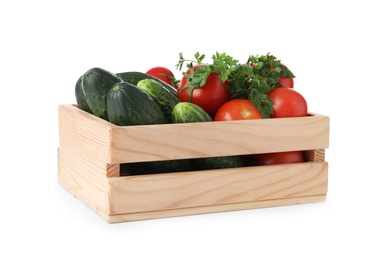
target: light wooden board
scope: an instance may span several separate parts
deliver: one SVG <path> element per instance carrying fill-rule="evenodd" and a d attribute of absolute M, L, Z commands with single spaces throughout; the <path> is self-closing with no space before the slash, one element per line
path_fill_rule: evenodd
<path fill-rule="evenodd" d="M 59 131 L 63 138 L 75 143 L 83 150 L 92 151 L 100 159 L 107 163 L 112 164 L 131 162 L 149 161 L 221 156 L 300 150 L 327 149 L 329 142 L 329 117 L 315 114 L 307 117 L 232 121 L 179 124 L 170 124 L 137 126 L 119 127 L 83 111 L 72 105 L 61 105 L 59 114 L 60 118 Z"/>
<path fill-rule="evenodd" d="M 286 119 L 243 120 L 235 121 L 195 123 L 187 124 L 169 124 L 161 125 L 114 128 L 111 134 L 111 163 L 138 161 L 147 161 L 177 159 L 220 156 L 300 150 L 323 149 L 328 148 L 329 124 L 329 118 L 322 116 L 309 116 L 309 117 Z"/>
<path fill-rule="evenodd" d="M 111 129 L 114 125 L 89 113 L 83 111 L 72 105 L 61 105 L 59 108 L 59 131 L 60 141 L 65 140 L 79 148 L 82 152 L 87 153 L 96 158 L 104 162 L 107 162 L 109 157 L 109 146 Z"/>
<path fill-rule="evenodd" d="M 183 208 L 199 207 L 213 205 L 220 205 L 268 200 L 293 198 L 320 195 L 325 195 L 327 191 L 327 174 L 328 166 L 327 162 L 311 162 L 307 163 L 287 164 L 280 165 L 236 168 L 226 169 L 152 175 L 120 177 L 109 178 L 110 187 L 109 192 L 110 206 L 110 215 L 138 212 L 155 211 Z"/>
<path fill-rule="evenodd" d="M 62 140 L 61 145 L 58 151 L 58 183 L 88 207 L 105 219 L 108 217 L 108 179 L 106 176 L 109 171 L 108 165 L 90 157 L 85 157 L 79 156 L 79 150 L 69 143 Z M 118 166 L 113 166 L 111 170 L 112 170 Z"/>
<path fill-rule="evenodd" d="M 273 207 L 294 205 L 310 203 L 322 202 L 326 200 L 326 195 L 314 195 L 316 196 L 311 196 L 292 198 L 285 199 L 265 200 L 261 201 L 249 202 L 230 204 L 198 207 L 190 208 L 176 209 L 155 211 L 134 213 L 121 214 L 115 215 L 111 215 L 107 217 L 106 221 L 110 223 L 116 223 L 133 221 L 153 219 L 159 218 L 174 217 L 192 215 L 214 213 L 233 211 Z"/>

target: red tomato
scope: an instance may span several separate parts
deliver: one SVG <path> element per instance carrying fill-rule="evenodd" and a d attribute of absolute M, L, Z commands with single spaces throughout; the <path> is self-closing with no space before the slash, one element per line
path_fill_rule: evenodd
<path fill-rule="evenodd" d="M 285 88 L 281 87 L 282 88 L 276 88 L 268 93 L 269 98 L 273 101 L 273 114 L 269 117 L 273 118 L 292 117 L 296 117 L 307 116 L 308 112 L 308 108 L 307 103 L 304 97 L 298 92 L 293 89 L 289 88 Z"/>
<path fill-rule="evenodd" d="M 256 107 L 250 100 L 246 99 L 234 99 L 229 101 L 228 101 L 221 106 L 218 110 L 215 116 L 214 121 L 240 120 L 251 119 L 261 119 L 262 117 L 261 113 L 260 113 Z"/>
<path fill-rule="evenodd" d="M 293 78 L 281 77 L 280 77 L 278 81 L 278 83 L 280 83 L 283 88 L 293 88 L 294 86 L 294 80 Z"/>
<path fill-rule="evenodd" d="M 229 91 L 227 88 L 227 82 L 223 82 L 218 78 L 219 74 L 212 72 L 208 77 L 205 85 L 199 88 L 193 89 L 191 97 L 192 99 L 189 98 L 188 92 L 189 88 L 186 88 L 181 91 L 179 91 L 187 82 L 187 78 L 183 77 L 177 92 L 179 100 L 182 102 L 191 102 L 201 107 L 205 111 L 213 118 L 220 106 L 229 100 Z M 185 73 L 190 74 L 190 69 Z M 197 66 L 194 67 L 196 71 Z M 197 65 L 202 66 L 204 65 Z"/>
<path fill-rule="evenodd" d="M 287 88 L 293 88 L 294 86 L 294 80 L 293 78 L 289 78 L 282 76 L 281 76 L 278 81 L 278 83 L 280 83 L 282 87 Z M 285 66 L 285 65 L 281 63 L 281 66 L 283 66 L 287 68 L 287 66 Z M 271 70 L 273 70 L 272 67 Z"/>
<path fill-rule="evenodd" d="M 304 160 L 303 155 L 301 151 L 290 151 L 286 152 L 269 153 L 261 154 L 257 154 L 252 156 L 251 160 L 251 164 L 254 165 L 268 165 L 279 164 L 292 163 L 296 163 L 303 162 Z"/>
<path fill-rule="evenodd" d="M 157 78 L 165 82 L 170 85 L 174 86 L 175 79 L 174 75 L 170 70 L 165 67 L 154 67 L 150 69 L 145 73 L 147 74 Z"/>

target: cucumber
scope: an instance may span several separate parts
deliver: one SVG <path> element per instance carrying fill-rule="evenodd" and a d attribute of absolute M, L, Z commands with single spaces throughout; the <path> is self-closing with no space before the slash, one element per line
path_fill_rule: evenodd
<path fill-rule="evenodd" d="M 171 116 L 174 106 L 180 102 L 176 95 L 170 91 L 160 83 L 159 82 L 152 79 L 142 79 L 144 80 L 140 80 L 137 84 L 137 88 L 138 87 L 143 90 L 151 96 L 156 102 L 161 109 L 164 115 L 168 120 L 170 123 L 171 121 Z"/>
<path fill-rule="evenodd" d="M 83 74 L 78 80 L 76 83 L 75 90 L 75 95 L 77 104 L 79 109 L 81 109 L 87 112 L 92 113 L 88 105 L 84 95 L 82 87 L 83 81 Z"/>
<path fill-rule="evenodd" d="M 177 93 L 177 91 L 174 87 L 159 79 L 145 73 L 140 72 L 136 71 L 128 71 L 130 72 L 125 72 L 117 73 L 116 75 L 122 79 L 124 81 L 132 84 L 135 85 L 141 80 L 146 79 L 152 79 L 160 83 L 171 92 L 175 94 Z"/>
<path fill-rule="evenodd" d="M 127 82 L 120 82 L 113 85 L 107 95 L 107 110 L 109 121 L 114 124 L 121 126 L 141 125 L 160 124 L 168 123 L 168 121 L 163 114 L 160 108 L 151 96 L 141 89 Z"/>
<path fill-rule="evenodd" d="M 172 112 L 172 123 L 183 123 L 206 122 L 210 122 L 214 120 L 200 107 L 192 103 L 188 102 L 179 102 L 174 108 Z M 245 165 L 243 161 L 240 156 L 220 156 L 218 157 L 213 157 L 192 159 L 192 163 L 197 170 L 205 170 L 227 168 L 244 167 Z"/>
<path fill-rule="evenodd" d="M 202 158 L 194 159 L 193 158 L 192 163 L 197 170 L 206 170 L 219 169 L 230 168 L 243 167 L 245 166 L 244 162 L 241 157 L 242 156 L 220 156 L 218 157 L 214 157 Z"/>
<path fill-rule="evenodd" d="M 209 116 L 209 114 L 202 109 L 202 108 L 195 104 L 188 102 L 181 102 L 177 104 L 173 107 L 172 114 L 172 123 L 184 123 L 205 122 L 209 122 L 214 120 Z"/>
<path fill-rule="evenodd" d="M 84 97 L 90 109 L 94 115 L 104 119 L 108 121 L 107 106 L 107 101 L 106 96 L 109 91 L 115 83 L 121 82 L 122 80 L 114 74 L 108 71 L 101 68 L 92 68 L 83 75 L 81 83 L 82 88 L 84 95 Z"/>
<path fill-rule="evenodd" d="M 126 163 L 120 165 L 120 176 L 140 175 L 147 174 L 155 174 L 166 173 L 181 172 L 192 171 L 195 169 L 193 165 L 189 159 L 181 159 L 179 160 L 153 161 L 148 162 Z"/>

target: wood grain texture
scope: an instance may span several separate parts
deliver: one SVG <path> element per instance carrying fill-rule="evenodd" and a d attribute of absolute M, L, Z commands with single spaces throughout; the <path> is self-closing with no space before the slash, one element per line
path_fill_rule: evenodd
<path fill-rule="evenodd" d="M 113 128 L 111 135 L 111 152 L 110 163 L 116 163 L 140 161 L 148 161 L 190 158 L 221 156 L 286 151 L 300 150 L 324 149 L 328 147 L 329 139 L 329 118 L 324 116 L 310 116 L 299 118 L 288 118 L 257 120 L 248 120 L 179 124 L 172 124 Z"/>
<path fill-rule="evenodd" d="M 59 114 L 60 118 L 59 123 L 60 134 L 63 138 L 77 142 L 81 149 L 95 153 L 98 158 L 110 164 L 130 162 L 164 160 L 246 154 L 273 152 L 298 150 L 328 149 L 329 139 L 329 118 L 321 115 L 314 115 L 305 117 L 258 120 L 243 120 L 235 121 L 155 125 L 120 127 L 85 112 L 72 105 L 61 105 Z"/>
<path fill-rule="evenodd" d="M 308 163 L 288 164 L 269 166 L 250 167 L 205 171 L 189 172 L 113 178 L 109 178 L 110 187 L 109 192 L 110 215 L 126 213 L 166 210 L 173 209 L 199 207 L 213 205 L 220 205 L 286 198 L 291 198 L 320 195 L 325 195 L 327 191 L 327 172 L 328 166 L 326 162 L 310 162 Z"/>
<path fill-rule="evenodd" d="M 192 215 L 213 213 L 253 209 L 283 206 L 296 205 L 300 204 L 322 202 L 326 200 L 326 195 L 314 195 L 316 196 L 296 197 L 298 198 L 281 199 L 267 200 L 251 202 L 246 202 L 231 204 L 206 206 L 189 208 L 177 209 L 154 211 L 133 213 L 129 213 L 113 215 L 108 216 L 107 222 L 112 223 L 116 223 L 133 221 L 154 219 L 159 218 L 174 217 Z"/>
<path fill-rule="evenodd" d="M 110 172 L 118 172 L 116 165 L 111 166 L 90 156 L 83 156 L 82 152 L 72 144 L 61 139 L 59 150 L 58 148 L 58 178 L 59 184 L 88 207 L 105 219 L 108 217 L 108 179 L 106 175 Z"/>
<path fill-rule="evenodd" d="M 79 148 L 79 150 L 92 156 L 102 161 L 107 162 L 109 157 L 109 147 L 111 129 L 114 125 L 104 120 L 84 111 L 83 111 L 72 105 L 61 105 L 59 108 L 59 127 L 58 125 L 60 140 L 65 140 L 71 143 L 75 146 Z"/>

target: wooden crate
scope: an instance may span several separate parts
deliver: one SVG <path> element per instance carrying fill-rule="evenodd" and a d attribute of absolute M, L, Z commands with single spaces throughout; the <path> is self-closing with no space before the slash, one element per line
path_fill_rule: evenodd
<path fill-rule="evenodd" d="M 329 144 L 329 117 L 312 113 L 306 117 L 178 124 L 135 126 L 120 127 L 79 109 L 74 105 L 59 105 L 59 128 L 58 175 L 59 183 L 68 191 L 103 218 L 110 223 L 176 216 L 218 212 L 325 201 L 327 191 L 328 164 L 325 160 L 325 150 Z M 120 177 L 120 164 L 124 163 L 135 162 L 250 154 L 285 151 L 300 150 L 305 151 L 307 162 L 301 163 L 186 172 Z"/>

